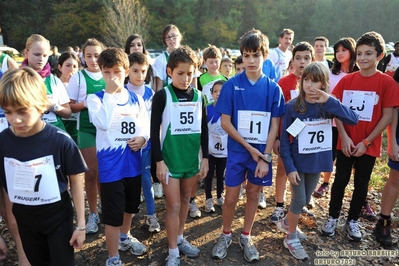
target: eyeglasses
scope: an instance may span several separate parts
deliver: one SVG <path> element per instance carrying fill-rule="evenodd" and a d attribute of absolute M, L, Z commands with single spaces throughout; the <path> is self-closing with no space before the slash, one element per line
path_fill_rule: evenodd
<path fill-rule="evenodd" d="M 173 35 L 167 36 L 166 35 L 165 40 L 169 40 L 168 41 L 173 39 L 174 40 L 178 39 L 176 38 L 180 36 L 179 35 L 175 34 L 177 35 Z"/>

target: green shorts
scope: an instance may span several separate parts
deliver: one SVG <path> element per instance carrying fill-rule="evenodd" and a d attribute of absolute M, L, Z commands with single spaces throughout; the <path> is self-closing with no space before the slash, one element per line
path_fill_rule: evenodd
<path fill-rule="evenodd" d="M 196 175 L 199 171 L 199 169 L 197 169 L 192 171 L 181 173 L 170 173 L 170 175 L 172 178 L 179 179 L 185 179 L 190 178 Z"/>
<path fill-rule="evenodd" d="M 81 149 L 93 147 L 97 146 L 96 145 L 96 135 L 94 134 L 78 131 L 77 140 L 78 147 Z"/>

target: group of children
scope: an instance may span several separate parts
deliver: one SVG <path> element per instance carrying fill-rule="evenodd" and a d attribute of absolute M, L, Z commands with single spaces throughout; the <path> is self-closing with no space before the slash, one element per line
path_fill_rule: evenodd
<path fill-rule="evenodd" d="M 355 187 L 345 228 L 350 240 L 361 241 L 362 235 L 357 221 L 367 195 L 368 184 L 375 160 L 380 154 L 382 131 L 389 125 L 390 187 L 384 188 L 380 218 L 375 228 L 376 239 L 385 246 L 390 246 L 390 213 L 398 194 L 398 156 L 397 127 L 398 113 L 397 86 L 392 78 L 377 71 L 377 63 L 384 55 L 384 41 L 379 33 L 367 32 L 356 42 L 356 61 L 360 71 L 354 72 L 353 58 L 346 45 L 350 38 L 340 40 L 334 48 L 335 61 L 331 73 L 325 63 L 315 61 L 314 48 L 307 42 L 297 43 L 292 52 L 288 50 L 294 35 L 293 30 L 284 30 L 280 36 L 281 44 L 268 60 L 269 39 L 258 30 L 247 31 L 240 39 L 241 56 L 235 62 L 236 76 L 229 78 L 219 72 L 222 57 L 218 48 L 211 45 L 203 51 L 203 59 L 209 71 L 199 74 L 197 54 L 187 46 L 180 45 L 181 33 L 175 25 L 168 25 L 161 34 L 167 50 L 150 66 L 141 37 L 135 35 L 128 38 L 125 49 L 106 48 L 97 39 L 88 39 L 82 50 L 87 67 L 76 73 L 80 61 L 70 53 L 59 57 L 60 79 L 51 74 L 47 59 L 51 44 L 43 36 L 35 34 L 28 38 L 26 45 L 26 58 L 20 69 L 6 71 L 0 82 L 0 105 L 9 124 L 0 134 L 3 144 L 0 148 L 0 182 L 10 231 L 16 241 L 21 265 L 74 265 L 73 248 L 81 248 L 86 234 L 97 233 L 100 213 L 104 224 L 108 257 L 105 265 L 123 265 L 118 250 L 142 256 L 148 248 L 130 234 L 133 215 L 139 212 L 141 187 L 146 201 L 149 232 L 158 232 L 160 228 L 155 212 L 150 167 L 153 176 L 163 188 L 166 198 L 165 223 L 169 250 L 166 265 L 180 265 L 180 253 L 190 257 L 199 257 L 200 249 L 189 243 L 183 233 L 188 212 L 192 218 L 201 215 L 195 203 L 197 177 L 205 179 L 205 212 L 215 211 L 211 190 L 215 169 L 217 178 L 216 202 L 222 209 L 222 232 L 212 250 L 212 258 L 224 259 L 232 242 L 232 225 L 242 183 L 247 181 L 244 223 L 238 242 L 248 263 L 259 259 L 259 253 L 251 238 L 251 232 L 263 187 L 272 185 L 272 151 L 279 156 L 276 180 L 276 208 L 270 219 L 286 234 L 283 244 L 296 259 L 306 259 L 308 255 L 300 242 L 307 237 L 298 227 L 299 215 L 314 193 L 321 172 L 331 173 L 336 153 L 336 176 L 332 187 L 328 221 L 321 228 L 322 235 L 333 236 L 338 223 L 343 198 L 353 167 Z M 289 211 L 284 218 L 284 196 L 287 179 L 290 183 L 292 195 Z M 86 225 L 84 214 L 83 174 L 86 195 L 90 211 Z M 346 73 L 331 92 L 330 76 Z M 288 67 L 287 57 L 292 62 L 293 72 L 283 77 L 284 69 Z M 72 196 L 77 218 L 73 230 L 73 211 L 68 190 Z M 334 123 L 339 134 L 336 152 L 334 138 Z M 0 250 L 5 251 L 4 244 L 0 240 Z M 77 114 L 71 121 L 71 113 Z"/>

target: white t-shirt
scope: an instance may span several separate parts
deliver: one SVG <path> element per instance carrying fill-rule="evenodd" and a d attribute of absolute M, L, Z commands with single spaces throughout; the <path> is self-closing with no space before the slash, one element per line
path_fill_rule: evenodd
<path fill-rule="evenodd" d="M 275 67 L 276 71 L 277 79 L 278 81 L 283 75 L 284 71 L 288 68 L 290 60 L 291 60 L 292 56 L 292 52 L 288 49 L 284 52 L 279 48 L 275 48 L 269 53 L 268 57 L 272 62 Z"/>
<path fill-rule="evenodd" d="M 87 96 L 86 94 L 87 90 L 86 81 L 84 75 L 79 71 L 76 73 L 70 78 L 69 83 L 67 87 L 67 91 L 68 95 L 71 100 L 75 100 L 77 104 L 78 103 L 81 102 L 85 100 Z M 82 70 L 85 71 L 88 76 L 94 80 L 98 81 L 99 80 L 103 77 L 101 72 L 91 72 L 86 69 Z"/>

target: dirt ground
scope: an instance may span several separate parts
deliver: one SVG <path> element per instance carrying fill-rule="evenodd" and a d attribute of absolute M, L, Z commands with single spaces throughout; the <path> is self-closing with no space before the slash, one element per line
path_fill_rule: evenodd
<path fill-rule="evenodd" d="M 251 263 L 251 265 L 319 265 L 337 264 L 344 265 L 399 265 L 398 244 L 397 213 L 394 213 L 394 228 L 392 232 L 395 244 L 391 250 L 384 250 L 375 242 L 372 232 L 374 224 L 364 219 L 360 218 L 364 240 L 360 242 L 353 242 L 348 240 L 343 228 L 346 217 L 342 216 L 335 236 L 331 238 L 321 236 L 318 231 L 322 224 L 327 218 L 329 196 L 319 199 L 315 199 L 315 206 L 312 211 L 317 219 L 314 220 L 307 216 L 302 216 L 300 227 L 308 236 L 308 240 L 302 242 L 310 258 L 301 262 L 293 257 L 283 245 L 284 234 L 278 231 L 277 227 L 269 221 L 269 217 L 274 209 L 275 204 L 274 195 L 274 186 L 265 189 L 267 200 L 267 209 L 258 210 L 252 233 L 253 240 L 260 253 L 260 261 Z M 191 259 L 181 256 L 181 265 L 250 265 L 243 257 L 243 253 L 238 244 L 238 237 L 241 231 L 245 206 L 245 198 L 238 203 L 235 218 L 233 222 L 233 242 L 228 251 L 228 256 L 223 260 L 214 260 L 211 256 L 211 250 L 221 232 L 221 209 L 215 205 L 216 212 L 211 214 L 204 213 L 204 190 L 198 186 L 196 203 L 202 211 L 202 217 L 197 219 L 188 218 L 186 224 L 185 235 L 188 241 L 197 246 L 201 251 L 199 258 Z M 148 251 L 145 255 L 137 257 L 128 252 L 120 252 L 124 265 L 146 265 L 155 266 L 164 265 L 167 254 L 167 243 L 164 219 L 165 208 L 164 207 L 165 199 L 156 199 L 156 212 L 159 218 L 162 230 L 158 233 L 150 233 L 145 223 L 145 207 L 144 203 L 138 215 L 133 218 L 131 234 L 148 246 Z M 100 224 L 99 232 L 91 236 L 87 236 L 85 244 L 82 250 L 76 252 L 76 264 L 93 266 L 98 265 L 104 265 L 107 258 L 104 231 L 104 226 Z M 18 265 L 15 245 L 12 241 L 3 220 L 0 226 L 0 231 L 8 246 L 9 250 L 6 260 L 0 261 L 0 265 Z M 375 211 L 379 212 L 380 192 L 369 190 L 370 203 Z M 353 186 L 349 185 L 344 201 L 343 214 L 347 214 L 349 206 L 348 202 Z M 288 190 L 286 200 L 289 204 L 290 194 Z"/>

